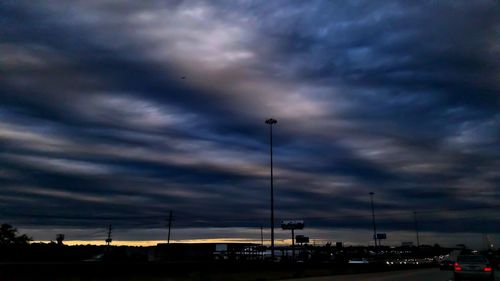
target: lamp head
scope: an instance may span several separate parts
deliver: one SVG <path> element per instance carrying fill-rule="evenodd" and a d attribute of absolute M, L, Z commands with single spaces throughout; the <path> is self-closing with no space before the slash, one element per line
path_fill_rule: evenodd
<path fill-rule="evenodd" d="M 271 124 L 276 124 L 277 122 L 278 121 L 272 118 L 270 118 L 266 120 L 265 123 L 268 124 L 273 125 Z"/>

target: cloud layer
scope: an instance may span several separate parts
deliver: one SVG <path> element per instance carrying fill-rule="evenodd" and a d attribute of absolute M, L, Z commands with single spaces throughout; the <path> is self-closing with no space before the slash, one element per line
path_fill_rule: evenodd
<path fill-rule="evenodd" d="M 420 213 L 423 229 L 435 232 L 499 232 L 498 223 L 483 223 L 484 211 L 492 213 L 500 203 L 500 84 L 498 3 L 494 1 L 350 1 L 344 4 L 325 1 L 256 3 L 251 1 L 175 1 L 84 1 L 10 1 L 0 4 L 0 211 L 4 220 L 31 228 L 52 226 L 89 229 L 112 223 L 126 229 L 151 229 L 163 227 L 168 210 L 174 210 L 178 227 L 200 228 L 200 237 L 205 227 L 258 227 L 268 225 L 269 186 L 268 129 L 263 121 L 271 115 L 279 121 L 274 130 L 277 218 L 303 218 L 316 229 L 369 229 L 370 221 L 368 192 L 374 191 L 379 223 L 388 231 L 412 230 L 413 209 Z"/>

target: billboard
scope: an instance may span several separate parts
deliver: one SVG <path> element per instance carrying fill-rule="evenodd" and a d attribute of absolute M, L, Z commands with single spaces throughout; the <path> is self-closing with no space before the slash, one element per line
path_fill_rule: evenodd
<path fill-rule="evenodd" d="M 284 220 L 281 222 L 281 226 L 283 230 L 302 229 L 304 228 L 304 221 L 302 220 Z"/>
<path fill-rule="evenodd" d="M 305 243 L 309 243 L 309 237 L 302 235 L 296 235 L 295 240 L 296 238 L 296 243 L 302 244 Z"/>
<path fill-rule="evenodd" d="M 387 239 L 387 234 L 385 233 L 377 233 L 376 235 L 376 239 L 380 240 L 385 239 Z"/>

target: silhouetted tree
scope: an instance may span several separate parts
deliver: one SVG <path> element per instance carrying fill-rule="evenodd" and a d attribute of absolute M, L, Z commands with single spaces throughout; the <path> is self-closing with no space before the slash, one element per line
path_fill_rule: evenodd
<path fill-rule="evenodd" d="M 65 238 L 65 235 L 63 234 L 57 234 L 56 236 L 56 240 L 58 245 L 63 245 L 63 242 Z"/>
<path fill-rule="evenodd" d="M 26 234 L 18 235 L 18 230 L 12 226 L 4 223 L 0 227 L 0 245 L 25 245 L 29 243 L 32 239 L 32 238 L 27 236 Z"/>

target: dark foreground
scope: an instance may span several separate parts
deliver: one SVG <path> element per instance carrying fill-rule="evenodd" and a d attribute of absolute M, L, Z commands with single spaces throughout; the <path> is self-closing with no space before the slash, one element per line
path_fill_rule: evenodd
<path fill-rule="evenodd" d="M 322 277 L 317 280 L 365 280 L 354 277 L 358 274 L 365 273 L 362 278 L 373 278 L 368 280 L 387 280 L 382 278 L 396 273 L 395 277 L 408 275 L 417 274 L 417 279 L 399 279 L 403 280 L 446 280 L 442 276 L 450 276 L 451 272 L 441 272 L 436 269 L 423 269 L 415 270 L 415 266 L 390 267 L 350 265 L 337 266 L 330 264 L 274 264 L 256 263 L 252 264 L 222 263 L 180 263 L 176 264 L 156 263 L 37 263 L 2 263 L 0 267 L 0 281 L 7 281 L 94 281 L 109 280 L 132 281 L 191 281 L 259 281 L 298 278 L 308 278 L 316 276 L 328 276 L 335 275 L 335 277 Z M 418 279 L 420 275 L 428 277 L 429 272 L 435 275 L 437 279 Z M 391 281 L 399 280 L 392 277 Z M 407 270 L 402 272 L 397 270 Z"/>
<path fill-rule="evenodd" d="M 295 279 L 292 281 L 444 281 L 453 280 L 453 271 L 441 271 L 438 269 L 420 269 L 418 270 L 395 271 L 391 272 L 375 273 L 358 274 L 344 275 L 330 276 L 306 278 Z M 500 280 L 500 276 L 499 272 L 496 272 L 496 280 Z"/>

